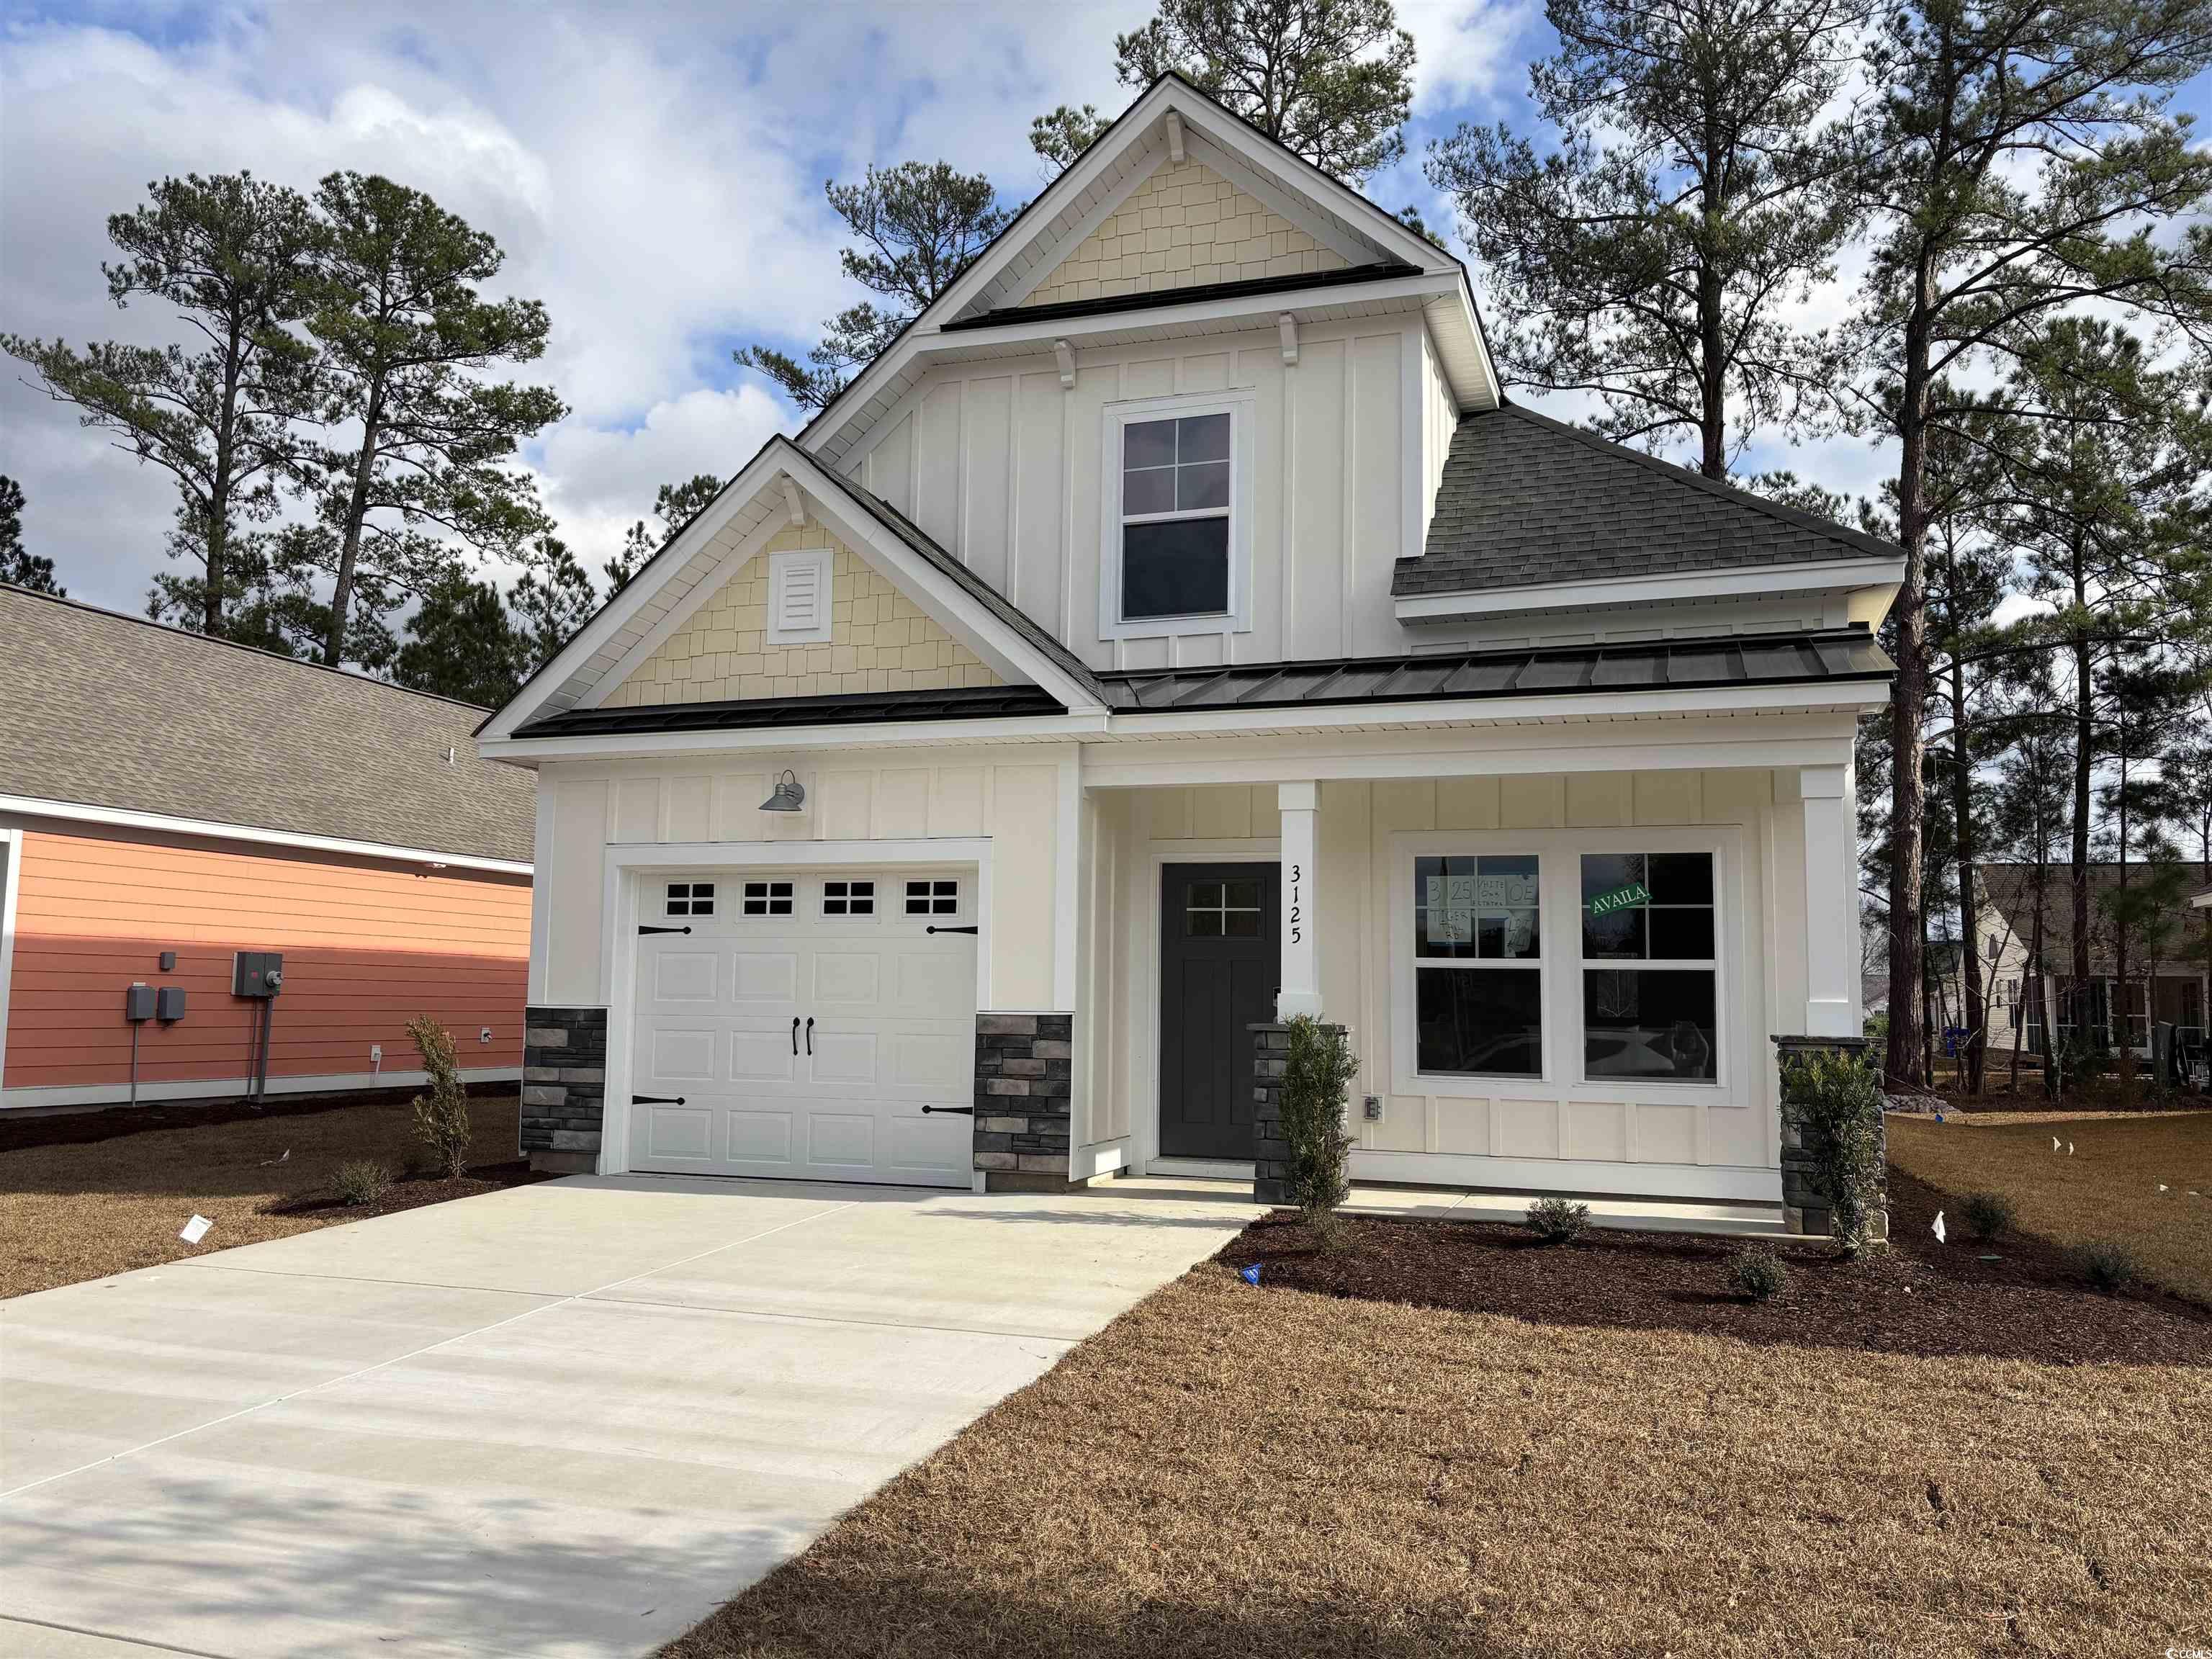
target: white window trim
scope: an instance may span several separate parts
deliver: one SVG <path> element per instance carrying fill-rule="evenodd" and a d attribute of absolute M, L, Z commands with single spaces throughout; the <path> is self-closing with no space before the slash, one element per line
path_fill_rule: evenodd
<path fill-rule="evenodd" d="M 1100 478 L 1102 513 L 1098 629 L 1101 640 L 1252 632 L 1253 585 L 1251 545 L 1256 404 L 1249 392 L 1168 396 L 1110 404 L 1103 410 Z M 1223 612 L 1125 620 L 1121 617 L 1122 534 L 1122 433 L 1127 424 L 1162 419 L 1200 416 L 1224 413 L 1231 418 L 1228 562 L 1228 610 Z"/>
<path fill-rule="evenodd" d="M 1409 1094 L 1480 1099 L 1508 1097 L 1729 1106 L 1747 1104 L 1742 1044 L 1746 1014 L 1737 1006 L 1749 944 L 1743 935 L 1743 856 L 1737 830 L 1729 826 L 1653 827 L 1569 830 L 1540 830 L 1400 833 L 1390 837 L 1386 890 L 1390 949 L 1390 1040 L 1395 1090 Z M 1583 1077 L 1580 858 L 1584 853 L 1707 852 L 1715 859 L 1716 1078 L 1710 1081 L 1680 1082 Z M 1528 854 L 1534 850 L 1540 860 L 1544 1077 L 1420 1072 L 1416 1065 L 1414 945 L 1409 882 L 1416 857 Z"/>
<path fill-rule="evenodd" d="M 829 643 L 834 635 L 834 549 L 822 548 L 777 551 L 769 555 L 769 578 L 764 643 L 772 647 Z M 785 586 L 793 571 L 808 568 L 816 571 L 819 597 L 817 627 L 793 629 L 778 625 L 783 611 Z"/>

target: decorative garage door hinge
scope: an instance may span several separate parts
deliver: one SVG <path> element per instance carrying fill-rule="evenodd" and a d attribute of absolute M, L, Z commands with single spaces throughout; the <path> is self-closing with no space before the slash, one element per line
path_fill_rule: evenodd
<path fill-rule="evenodd" d="M 933 935 L 940 933 L 975 935 L 979 932 L 978 927 L 974 925 L 939 927 L 933 925 L 927 927 L 926 932 Z"/>
<path fill-rule="evenodd" d="M 632 1095 L 631 1104 L 663 1103 L 685 1104 L 685 1097 L 659 1097 L 640 1095 Z"/>
<path fill-rule="evenodd" d="M 925 1104 L 921 1109 L 926 1115 L 932 1113 L 945 1114 L 952 1114 L 973 1115 L 975 1109 L 972 1105 L 953 1107 L 934 1106 Z"/>
<path fill-rule="evenodd" d="M 641 925 L 638 929 L 640 935 L 668 934 L 678 934 L 689 935 L 691 932 L 690 926 L 675 927 L 648 925 Z"/>

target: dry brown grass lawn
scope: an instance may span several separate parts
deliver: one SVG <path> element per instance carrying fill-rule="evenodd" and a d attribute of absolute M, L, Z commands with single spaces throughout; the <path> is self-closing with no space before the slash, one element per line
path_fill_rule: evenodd
<path fill-rule="evenodd" d="M 1979 1190 L 1998 1191 L 2013 1201 L 2021 1230 L 2066 1245 L 2109 1239 L 2127 1246 L 2158 1284 L 2212 1305 L 2212 1111 L 2118 1116 L 2100 1115 L 2069 1118 L 2044 1114 L 1952 1116 L 1940 1125 L 1929 1119 L 1895 1115 L 1887 1120 L 1889 1154 L 1895 1164 L 1929 1185 L 1959 1195 Z M 2074 1144 L 2073 1156 L 2051 1151 L 2052 1136 Z"/>
<path fill-rule="evenodd" d="M 344 1160 L 371 1158 L 396 1171 L 420 1156 L 407 1104 L 376 1103 L 139 1133 L 86 1144 L 20 1146 L 0 1154 L 0 1297 L 9 1297 L 358 1218 L 370 1211 L 313 1205 L 331 1194 L 331 1172 Z M 472 1097 L 473 1165 L 508 1165 L 517 1156 L 518 1097 L 507 1092 Z M 396 1188 L 378 1211 L 492 1189 L 516 1177 L 511 1167 L 460 1182 L 410 1182 Z M 198 1247 L 185 1245 L 176 1235 L 195 1212 L 216 1224 Z M 305 1212 L 281 1215 L 271 1211 L 304 1204 Z"/>
<path fill-rule="evenodd" d="M 1249 1287 L 1212 1261 L 1158 1293 L 847 1517 L 821 1541 L 665 1650 L 674 1659 L 768 1656 L 1085 1656 L 1085 1659 L 1240 1659 L 1271 1656 L 1742 1656 L 2154 1655 L 2212 1640 L 2212 1368 L 2093 1365 L 1758 1345 L 1701 1331 L 1588 1328 Z"/>

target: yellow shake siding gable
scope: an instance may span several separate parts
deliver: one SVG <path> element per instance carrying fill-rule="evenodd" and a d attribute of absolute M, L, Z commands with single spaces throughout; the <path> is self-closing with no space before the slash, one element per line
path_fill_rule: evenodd
<path fill-rule="evenodd" d="M 1330 271 L 1347 267 L 1347 261 L 1200 162 L 1187 161 L 1181 167 L 1165 161 L 1021 303 L 1037 306 L 1222 283 Z"/>
<path fill-rule="evenodd" d="M 655 650 L 606 701 L 615 707 L 1002 684 L 1002 680 L 882 575 L 811 522 L 802 529 L 785 528 Z M 832 639 L 829 643 L 778 647 L 766 643 L 770 556 L 776 551 L 832 547 Z"/>

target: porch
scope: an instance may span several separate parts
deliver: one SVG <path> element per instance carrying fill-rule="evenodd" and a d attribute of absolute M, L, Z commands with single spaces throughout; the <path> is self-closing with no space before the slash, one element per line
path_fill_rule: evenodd
<path fill-rule="evenodd" d="M 1121 746 L 1085 757 L 1078 1054 L 1085 1058 L 1070 1154 L 1073 1176 L 1250 1178 L 1252 1024 L 1306 1012 L 1346 1027 L 1359 1064 L 1350 1109 L 1355 1204 L 1380 1211 L 1516 1218 L 1536 1192 L 1585 1194 L 1599 1222 L 1753 1233 L 1784 1228 L 1774 1033 L 1850 1037 L 1861 1031 L 1854 802 L 1848 720 L 1778 718 L 1753 731 L 1721 720 L 1371 734 L 1357 754 L 1285 744 L 1267 753 L 1194 743 L 1145 759 Z"/>

